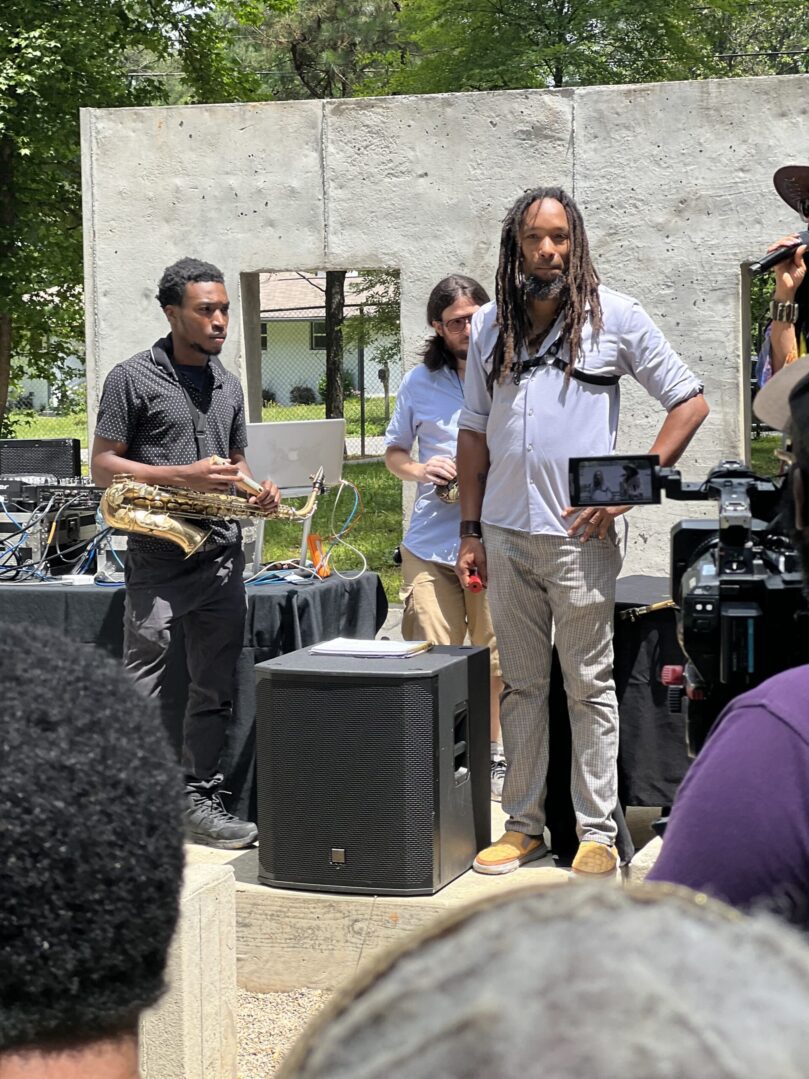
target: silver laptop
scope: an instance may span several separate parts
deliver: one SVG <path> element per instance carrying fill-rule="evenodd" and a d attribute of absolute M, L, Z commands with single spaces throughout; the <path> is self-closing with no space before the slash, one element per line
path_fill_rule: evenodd
<path fill-rule="evenodd" d="M 312 487 L 311 477 L 321 465 L 325 471 L 324 481 L 329 488 L 341 481 L 345 442 L 345 419 L 286 421 L 272 423 L 248 423 L 245 455 L 252 474 L 259 481 L 270 478 L 286 496 L 308 495 Z M 260 571 L 265 520 L 258 520 L 244 523 L 243 538 L 248 577 Z M 303 523 L 299 560 L 303 566 L 307 561 L 307 542 L 312 518 Z"/>
<path fill-rule="evenodd" d="M 289 493 L 297 489 L 307 493 L 311 488 L 311 477 L 321 464 L 325 470 L 325 483 L 329 488 L 341 481 L 345 441 L 345 419 L 283 421 L 272 423 L 247 423 L 248 444 L 244 453 L 253 475 L 259 481 L 269 478 L 283 491 Z"/>

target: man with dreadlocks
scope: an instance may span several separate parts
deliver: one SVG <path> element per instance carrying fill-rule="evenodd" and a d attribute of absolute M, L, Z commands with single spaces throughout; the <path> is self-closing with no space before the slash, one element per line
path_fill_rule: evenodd
<path fill-rule="evenodd" d="M 550 187 L 529 191 L 515 203 L 503 222 L 495 303 L 483 306 L 473 320 L 458 447 L 462 521 L 457 573 L 465 586 L 473 566 L 488 588 L 505 687 L 500 708 L 507 769 L 502 801 L 508 816 L 504 837 L 477 855 L 473 868 L 482 873 L 505 874 L 548 853 L 543 838 L 548 757 L 548 698 L 553 637 L 559 655 L 569 707 L 573 753 L 571 789 L 579 842 L 572 871 L 587 876 L 611 875 L 617 867 L 616 834 L 618 719 L 613 674 L 612 628 L 615 586 L 622 558 L 615 522 L 628 506 L 598 506 L 575 512 L 568 504 L 567 474 L 569 457 L 605 455 L 614 451 L 618 425 L 620 376 L 632 375 L 668 412 L 650 449 L 666 467 L 675 463 L 708 413 L 701 386 L 637 302 L 599 284 L 579 209 L 563 189 Z"/>

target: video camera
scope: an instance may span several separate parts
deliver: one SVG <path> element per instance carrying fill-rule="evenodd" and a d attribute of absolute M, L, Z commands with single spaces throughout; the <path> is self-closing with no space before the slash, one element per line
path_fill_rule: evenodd
<path fill-rule="evenodd" d="M 672 528 L 670 551 L 671 595 L 676 604 L 677 635 L 687 661 L 683 668 L 665 668 L 670 711 L 685 711 L 689 753 L 696 756 L 721 710 L 732 698 L 778 672 L 809 661 L 809 621 L 798 557 L 781 523 L 782 481 L 759 476 L 737 460 L 722 461 L 701 483 L 682 482 L 679 470 L 661 467 L 656 455 L 571 458 L 569 466 L 571 505 L 582 506 L 660 503 L 663 492 L 670 500 L 719 502 L 719 520 L 682 520 Z"/>

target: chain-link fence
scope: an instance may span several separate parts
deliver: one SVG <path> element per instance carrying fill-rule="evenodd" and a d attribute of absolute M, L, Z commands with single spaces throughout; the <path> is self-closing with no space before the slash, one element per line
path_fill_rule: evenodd
<path fill-rule="evenodd" d="M 295 419 L 325 418 L 326 372 L 325 323 L 318 319 L 286 320 L 261 322 L 262 418 L 264 422 Z M 374 455 L 382 452 L 382 438 L 395 402 L 395 393 L 401 379 L 401 371 L 395 364 L 393 369 L 377 360 L 374 347 L 350 346 L 343 351 L 343 394 L 349 455 Z"/>
<path fill-rule="evenodd" d="M 3 437 L 17 439 L 79 439 L 86 473 L 88 430 L 86 398 L 86 384 L 83 373 L 78 370 L 68 384 L 52 385 L 42 379 L 26 380 L 10 394 L 7 412 L 3 426 Z"/>
<path fill-rule="evenodd" d="M 262 324 L 261 380 L 262 384 L 262 422 L 272 422 L 294 419 L 325 418 L 326 354 L 317 320 Z M 396 363 L 391 367 L 377 363 L 373 348 L 349 347 L 345 350 L 343 365 L 344 405 L 348 455 L 352 457 L 382 455 L 382 439 L 395 403 L 395 393 L 401 380 L 401 369 Z M 52 393 L 44 379 L 25 382 L 21 391 L 10 399 L 5 437 L 21 439 L 44 438 L 79 438 L 86 465 L 88 442 L 86 386 L 83 378 L 77 378 L 69 393 Z"/>
<path fill-rule="evenodd" d="M 291 270 L 260 275 L 261 331 L 261 358 L 264 420 L 321 418 L 325 416 L 327 352 L 327 308 L 339 311 L 343 347 L 342 382 L 349 455 L 381 453 L 383 436 L 402 375 L 399 351 L 399 277 L 397 271 L 309 271 Z"/>

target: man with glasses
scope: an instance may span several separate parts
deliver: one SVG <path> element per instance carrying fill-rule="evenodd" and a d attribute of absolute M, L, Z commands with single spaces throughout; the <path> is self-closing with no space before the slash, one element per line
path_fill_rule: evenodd
<path fill-rule="evenodd" d="M 489 298 L 479 282 L 462 275 L 452 275 L 439 282 L 431 292 L 427 306 L 427 321 L 434 331 L 424 347 L 423 362 L 407 373 L 397 394 L 396 407 L 385 436 L 385 462 L 390 471 L 404 481 L 417 482 L 418 488 L 409 527 L 401 546 L 403 581 L 401 596 L 404 606 L 402 629 L 405 640 L 429 639 L 438 644 L 462 644 L 468 634 L 473 644 L 487 646 L 491 656 L 491 795 L 497 801 L 501 797 L 505 763 L 500 742 L 499 697 L 502 687 L 498 655 L 485 591 L 476 593 L 463 589 L 453 569 L 459 546 L 460 511 L 457 500 L 443 501 L 439 492 L 455 485 L 458 420 L 463 404 L 463 388 L 471 318 Z M 418 438 L 418 460 L 411 458 L 411 449 Z"/>

